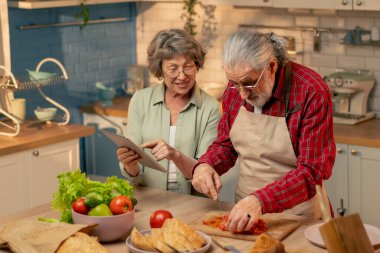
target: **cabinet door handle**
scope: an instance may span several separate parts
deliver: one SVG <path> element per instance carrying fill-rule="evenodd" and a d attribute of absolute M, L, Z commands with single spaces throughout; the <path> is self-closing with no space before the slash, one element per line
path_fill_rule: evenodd
<path fill-rule="evenodd" d="M 336 152 L 339 154 L 342 154 L 343 153 L 343 149 L 337 148 Z"/>
<path fill-rule="evenodd" d="M 268 2 L 270 0 L 263 0 L 264 3 Z"/>
<path fill-rule="evenodd" d="M 39 151 L 35 150 L 37 151 L 33 151 L 33 154 L 32 152 L 33 156 L 39 156 Z"/>
<path fill-rule="evenodd" d="M 344 6 L 348 4 L 348 1 L 347 0 L 343 0 L 341 3 L 343 4 L 341 5 L 345 5 Z"/>
<path fill-rule="evenodd" d="M 358 6 L 362 5 L 362 1 L 358 0 L 356 2 L 357 7 Z"/>
<path fill-rule="evenodd" d="M 125 126 L 127 125 L 127 122 L 122 122 L 122 125 Z"/>
<path fill-rule="evenodd" d="M 340 206 L 338 209 L 337 207 L 337 211 L 340 216 L 344 216 L 347 210 L 348 209 L 344 208 L 344 206 L 343 199 L 340 199 Z"/>
<path fill-rule="evenodd" d="M 353 155 L 357 155 L 358 153 L 359 152 L 355 150 L 351 150 L 351 154 Z"/>

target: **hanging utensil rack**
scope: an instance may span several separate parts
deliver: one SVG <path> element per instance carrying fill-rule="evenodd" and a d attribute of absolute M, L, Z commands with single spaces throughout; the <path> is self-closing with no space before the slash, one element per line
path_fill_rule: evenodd
<path fill-rule="evenodd" d="M 0 69 L 2 69 L 5 71 L 4 76 L 0 82 L 0 92 L 3 92 L 5 95 L 5 107 L 11 110 L 10 101 L 7 91 L 9 90 L 13 91 L 18 90 L 37 89 L 40 95 L 47 101 L 62 110 L 65 114 L 65 121 L 57 123 L 59 125 L 67 125 L 70 120 L 70 113 L 68 109 L 56 101 L 49 97 L 42 91 L 42 87 L 51 85 L 56 84 L 68 79 L 67 73 L 63 65 L 57 60 L 53 58 L 45 58 L 37 64 L 35 71 L 39 72 L 41 68 L 45 63 L 50 62 L 54 63 L 59 67 L 62 72 L 60 76 L 56 76 L 51 78 L 36 80 L 31 80 L 23 82 L 16 80 L 13 74 L 10 70 L 5 67 L 0 65 Z M 4 116 L 12 121 L 13 125 L 8 124 L 4 122 L 0 121 L 0 124 L 14 131 L 12 132 L 0 132 L 0 135 L 11 136 L 17 136 L 20 131 L 20 124 L 18 120 L 8 112 L 0 107 L 0 114 L 3 114 Z"/>

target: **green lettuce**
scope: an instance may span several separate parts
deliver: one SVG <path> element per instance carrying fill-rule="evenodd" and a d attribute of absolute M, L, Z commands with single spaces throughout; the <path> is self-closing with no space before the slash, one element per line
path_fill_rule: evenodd
<path fill-rule="evenodd" d="M 125 180 L 114 176 L 108 177 L 104 183 L 87 178 L 86 174 L 78 169 L 75 171 L 71 171 L 58 175 L 59 185 L 58 190 L 53 196 L 52 207 L 61 213 L 60 221 L 69 223 L 73 223 L 71 209 L 72 204 L 77 198 L 83 197 L 89 193 L 94 192 L 103 196 L 104 202 L 105 204 L 109 205 L 112 199 L 120 195 L 125 195 L 132 199 L 137 204 L 136 200 L 133 196 L 133 187 Z"/>

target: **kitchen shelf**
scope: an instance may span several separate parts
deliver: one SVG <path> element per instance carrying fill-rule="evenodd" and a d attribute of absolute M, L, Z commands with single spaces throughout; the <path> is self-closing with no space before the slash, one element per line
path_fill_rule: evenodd
<path fill-rule="evenodd" d="M 23 0 L 19 1 L 15 0 L 8 0 L 8 6 L 10 7 L 24 9 L 32 9 L 53 8 L 66 7 L 75 6 L 79 6 L 83 0 Z M 125 0 L 87 0 L 84 2 L 86 5 L 107 4 L 121 3 L 134 2 L 171 2 L 169 3 L 178 2 L 183 2 L 180 0 Z"/>
<path fill-rule="evenodd" d="M 355 43 L 349 43 L 341 42 L 340 44 L 352 46 L 380 46 L 380 41 L 363 41 L 365 42 Z"/>

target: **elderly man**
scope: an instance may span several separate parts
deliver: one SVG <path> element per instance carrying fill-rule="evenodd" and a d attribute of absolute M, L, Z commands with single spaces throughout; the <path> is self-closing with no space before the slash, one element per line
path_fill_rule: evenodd
<path fill-rule="evenodd" d="M 333 133 L 331 92 L 321 77 L 311 69 L 288 60 L 286 50 L 286 40 L 272 33 L 264 34 L 259 32 L 239 31 L 230 36 L 225 44 L 223 64 L 228 82 L 223 98 L 223 115 L 218 128 L 218 137 L 194 167 L 192 184 L 196 190 L 217 199 L 221 184 L 220 176 L 231 168 L 239 156 L 240 160 L 240 171 L 236 193 L 236 204 L 230 213 L 226 227 L 231 231 L 249 231 L 261 214 L 286 211 L 307 217 L 321 217 L 316 197 L 316 185 L 320 185 L 331 176 L 336 150 Z"/>

